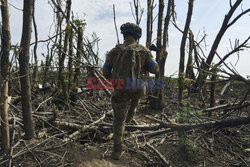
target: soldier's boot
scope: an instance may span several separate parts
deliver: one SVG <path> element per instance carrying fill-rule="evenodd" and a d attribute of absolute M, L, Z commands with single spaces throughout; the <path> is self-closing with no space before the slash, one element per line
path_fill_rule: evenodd
<path fill-rule="evenodd" d="M 139 103 L 139 99 L 135 99 L 137 100 L 132 100 L 131 103 L 130 107 L 128 111 L 126 119 L 126 123 L 130 123 L 132 121 L 137 109 L 136 109 Z"/>
<path fill-rule="evenodd" d="M 120 160 L 122 153 L 122 144 L 117 144 L 119 145 L 114 145 L 113 150 L 111 157 L 115 160 Z"/>

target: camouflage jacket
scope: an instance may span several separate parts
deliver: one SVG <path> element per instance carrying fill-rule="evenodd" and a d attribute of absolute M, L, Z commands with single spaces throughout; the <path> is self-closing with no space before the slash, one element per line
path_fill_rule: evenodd
<path fill-rule="evenodd" d="M 125 40 L 123 44 L 119 44 L 109 52 L 106 56 L 106 60 L 103 69 L 103 73 L 106 78 L 118 78 L 123 76 L 119 76 L 119 71 L 125 71 L 124 67 L 129 68 L 131 68 L 126 65 L 126 60 L 120 60 L 120 59 L 119 55 L 126 49 L 132 50 L 135 51 L 136 57 L 140 57 L 139 59 L 139 63 L 136 63 L 136 67 L 135 67 L 140 73 L 145 70 L 155 74 L 159 72 L 159 68 L 158 64 L 154 61 L 153 57 L 149 49 L 141 45 L 136 43 L 136 41 L 132 40 Z M 135 76 L 138 77 L 140 76 Z"/>

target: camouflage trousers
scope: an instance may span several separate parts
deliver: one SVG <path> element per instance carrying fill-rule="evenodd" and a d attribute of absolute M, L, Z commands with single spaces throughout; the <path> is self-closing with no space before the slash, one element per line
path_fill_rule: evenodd
<path fill-rule="evenodd" d="M 142 91 L 132 92 L 126 92 L 114 91 L 114 92 L 111 99 L 112 105 L 112 107 L 114 111 L 113 130 L 113 134 L 114 146 L 119 145 L 121 145 L 123 142 L 123 138 L 125 127 L 125 122 L 128 121 L 132 120 L 133 116 L 134 116 L 136 111 L 136 107 L 138 106 L 140 98 L 144 95 L 144 90 L 140 90 Z"/>

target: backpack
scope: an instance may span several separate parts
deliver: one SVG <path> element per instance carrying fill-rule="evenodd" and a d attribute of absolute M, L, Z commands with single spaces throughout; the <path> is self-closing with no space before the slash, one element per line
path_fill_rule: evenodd
<path fill-rule="evenodd" d="M 140 78 L 141 68 L 141 64 L 142 54 L 140 53 L 141 49 L 137 44 L 133 44 L 127 45 L 121 44 L 116 46 L 117 50 L 116 55 L 114 55 L 113 68 L 112 77 L 115 79 L 120 79 L 124 81 L 123 86 L 122 84 L 124 90 L 131 89 L 137 89 L 138 87 L 136 82 L 137 81 L 135 80 Z"/>

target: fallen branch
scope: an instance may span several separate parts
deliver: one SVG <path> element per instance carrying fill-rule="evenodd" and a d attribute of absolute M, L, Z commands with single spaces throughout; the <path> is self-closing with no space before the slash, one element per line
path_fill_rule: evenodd
<path fill-rule="evenodd" d="M 151 149 L 154 153 L 156 153 L 163 163 L 165 167 L 171 167 L 171 165 L 169 163 L 161 153 L 155 148 L 149 144 L 147 142 L 146 146 Z"/>
<path fill-rule="evenodd" d="M 248 101 L 242 104 L 242 102 L 234 103 L 225 104 L 218 106 L 214 106 L 216 107 L 208 108 L 201 111 L 203 112 L 211 112 L 221 110 L 231 110 L 244 108 L 250 106 L 250 102 Z"/>
<path fill-rule="evenodd" d="M 155 131 L 140 135 L 137 136 L 138 139 L 149 138 L 155 137 L 161 135 L 172 132 L 177 131 L 184 131 L 192 130 L 200 128 L 211 129 L 217 129 L 221 128 L 234 127 L 236 126 L 250 124 L 250 117 L 240 117 L 242 118 L 230 119 L 222 120 L 218 121 L 214 121 L 196 124 L 169 124 L 155 118 L 153 119 L 158 123 L 159 123 L 161 128 L 167 128 L 165 129 L 161 129 L 157 131 Z"/>
<path fill-rule="evenodd" d="M 66 122 L 56 121 L 55 120 L 55 124 L 58 126 L 61 126 L 73 129 L 78 129 L 82 128 L 82 125 L 77 124 L 73 123 Z"/>
<path fill-rule="evenodd" d="M 20 151 L 11 157 L 8 157 L 5 161 L 4 159 L 1 163 L 0 161 L 0 166 L 4 164 L 9 161 L 10 158 L 13 160 L 18 157 L 27 153 L 28 152 L 30 151 L 28 150 L 32 150 L 41 145 L 45 143 L 49 140 L 56 137 L 61 135 L 66 133 L 59 133 L 61 134 L 57 134 L 50 137 L 37 144 L 36 145 L 29 148 L 30 149 L 25 148 L 25 149 Z"/>
<path fill-rule="evenodd" d="M 167 132 L 175 131 L 192 130 L 192 129 L 203 128 L 209 129 L 214 128 L 221 128 L 234 127 L 236 126 L 250 124 L 250 117 L 239 117 L 241 118 L 232 119 L 228 119 L 216 121 L 207 122 L 203 123 L 195 124 L 169 124 L 165 123 L 162 121 L 158 120 L 162 126 L 166 128 L 170 128 L 171 129 Z"/>
<path fill-rule="evenodd" d="M 41 103 L 39 105 L 36 109 L 35 112 L 37 112 L 42 105 L 53 98 L 54 97 L 50 97 L 48 98 Z"/>
<path fill-rule="evenodd" d="M 130 131 L 139 130 L 143 131 L 152 130 L 158 130 L 163 127 L 159 125 L 150 125 L 146 124 L 148 125 L 125 125 L 125 130 Z M 111 127 L 114 125 L 107 123 L 104 123 L 99 125 L 103 126 Z"/>
<path fill-rule="evenodd" d="M 72 139 L 78 138 L 79 135 L 85 131 L 89 129 L 93 126 L 99 123 L 103 120 L 105 119 L 106 115 L 111 113 L 113 111 L 108 111 L 107 113 L 103 114 L 103 116 L 94 122 L 88 125 L 84 125 L 81 129 L 75 132 L 68 137 L 64 139 L 64 142 L 66 142 Z"/>
<path fill-rule="evenodd" d="M 156 131 L 151 132 L 144 134 L 138 135 L 137 137 L 138 139 L 151 138 L 162 135 L 168 133 L 173 132 L 173 130 L 168 128 L 169 129 L 163 129 Z"/>

